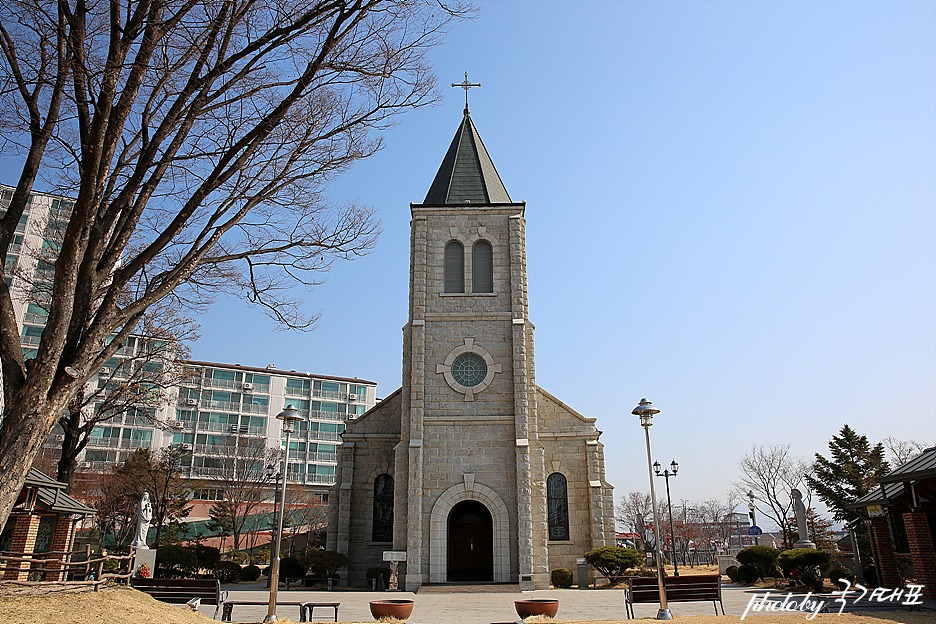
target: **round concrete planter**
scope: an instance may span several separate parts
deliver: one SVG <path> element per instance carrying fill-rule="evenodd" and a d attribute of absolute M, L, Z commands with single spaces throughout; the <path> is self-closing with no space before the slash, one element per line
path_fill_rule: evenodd
<path fill-rule="evenodd" d="M 414 604 L 413 600 L 399 599 L 401 600 L 384 600 L 370 601 L 369 603 L 371 614 L 376 619 L 383 617 L 393 617 L 399 620 L 407 620 L 410 616 L 412 612 Z"/>
<path fill-rule="evenodd" d="M 544 615 L 548 617 L 555 617 L 558 611 L 559 601 L 552 599 L 530 599 L 526 600 L 515 600 L 515 608 L 520 619 L 535 615 Z"/>

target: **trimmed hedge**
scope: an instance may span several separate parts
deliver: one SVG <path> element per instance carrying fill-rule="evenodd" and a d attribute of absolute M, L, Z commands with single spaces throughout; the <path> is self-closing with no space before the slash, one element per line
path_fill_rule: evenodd
<path fill-rule="evenodd" d="M 259 567 L 255 565 L 249 565 L 242 569 L 242 573 L 241 576 L 242 580 L 250 582 L 255 581 L 260 577 L 261 571 Z"/>
<path fill-rule="evenodd" d="M 643 563 L 643 557 L 639 550 L 616 547 L 600 547 L 584 554 L 584 559 L 605 577 L 623 576 L 627 569 L 640 567 Z"/>
<path fill-rule="evenodd" d="M 551 582 L 554 588 L 560 589 L 566 589 L 571 587 L 573 583 L 573 574 L 571 570 L 563 568 L 551 570 Z"/>
<path fill-rule="evenodd" d="M 798 572 L 800 575 L 807 570 L 817 571 L 823 566 L 827 565 L 831 559 L 831 554 L 817 549 L 798 548 L 781 552 L 778 557 L 778 563 L 783 570 L 788 573 L 794 571 Z"/>
<path fill-rule="evenodd" d="M 214 575 L 222 584 L 239 582 L 242 577 L 242 570 L 239 564 L 229 561 L 219 561 L 214 567 L 212 571 Z"/>
<path fill-rule="evenodd" d="M 759 579 L 763 580 L 766 575 L 775 576 L 775 571 L 780 551 L 771 547 L 760 545 L 756 545 L 742 549 L 736 556 L 737 560 L 743 565 L 748 565 L 756 571 Z"/>

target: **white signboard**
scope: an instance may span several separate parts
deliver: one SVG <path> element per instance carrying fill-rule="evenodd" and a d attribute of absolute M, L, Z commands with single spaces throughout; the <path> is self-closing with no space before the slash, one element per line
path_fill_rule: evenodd
<path fill-rule="evenodd" d="M 383 561 L 397 562 L 402 561 L 406 561 L 406 551 L 383 551 Z"/>

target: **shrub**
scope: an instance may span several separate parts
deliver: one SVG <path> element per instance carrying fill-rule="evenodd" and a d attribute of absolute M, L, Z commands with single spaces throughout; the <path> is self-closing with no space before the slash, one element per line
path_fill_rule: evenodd
<path fill-rule="evenodd" d="M 281 560 L 279 568 L 279 579 L 283 580 L 287 578 L 301 578 L 305 576 L 307 568 L 296 557 L 286 557 Z"/>
<path fill-rule="evenodd" d="M 220 561 L 213 567 L 212 572 L 215 577 L 222 583 L 235 583 L 240 581 L 242 577 L 242 569 L 239 565 L 231 561 Z"/>
<path fill-rule="evenodd" d="M 740 578 L 738 572 L 739 567 L 734 565 L 728 567 L 725 571 L 725 573 L 733 583 L 740 583 Z"/>
<path fill-rule="evenodd" d="M 249 553 L 235 550 L 232 548 L 225 553 L 226 558 L 229 560 L 242 565 L 247 565 L 250 561 L 250 557 Z"/>
<path fill-rule="evenodd" d="M 627 569 L 639 567 L 643 564 L 643 558 L 639 550 L 616 547 L 600 547 L 584 554 L 586 561 L 602 574 L 607 577 L 622 576 Z"/>
<path fill-rule="evenodd" d="M 168 577 L 175 577 L 184 576 L 191 573 L 198 565 L 197 555 L 192 549 L 176 545 L 167 545 L 159 548 L 156 553 L 156 565 L 162 574 Z"/>
<path fill-rule="evenodd" d="M 832 583 L 836 585 L 839 590 L 844 590 L 848 587 L 847 583 L 843 582 L 843 579 L 848 581 L 850 583 L 854 583 L 855 579 L 854 573 L 850 570 L 844 567 L 833 567 L 828 573 L 828 577 Z"/>
<path fill-rule="evenodd" d="M 391 575 L 391 571 L 389 568 L 379 567 L 370 567 L 366 572 L 366 579 L 370 580 L 376 579 L 381 576 L 383 580 L 383 586 L 384 588 L 388 587 Z"/>
<path fill-rule="evenodd" d="M 320 550 L 311 550 L 308 554 L 304 555 L 300 560 L 303 566 L 312 573 L 313 576 L 324 578 L 333 578 L 338 576 L 337 571 L 341 568 L 347 566 L 349 562 L 349 558 L 345 555 L 334 551 Z"/>
<path fill-rule="evenodd" d="M 821 576 L 811 569 L 808 569 L 801 573 L 800 580 L 808 589 L 818 593 L 823 591 L 823 581 Z"/>
<path fill-rule="evenodd" d="M 241 574 L 241 579 L 250 582 L 255 581 L 259 578 L 260 574 L 260 568 L 255 565 L 249 565 L 242 569 Z"/>
<path fill-rule="evenodd" d="M 738 567 L 737 574 L 740 583 L 745 584 L 751 584 L 758 580 L 759 576 L 757 569 L 747 564 Z"/>
<path fill-rule="evenodd" d="M 770 575 L 774 572 L 780 551 L 776 549 L 766 546 L 757 545 L 745 548 L 738 553 L 736 557 L 741 564 L 751 566 L 758 573 L 758 578 L 762 580 L 765 576 Z"/>
<path fill-rule="evenodd" d="M 573 574 L 571 570 L 563 568 L 551 570 L 551 582 L 554 588 L 560 588 L 564 589 L 572 587 L 573 582 Z"/>
<path fill-rule="evenodd" d="M 197 544 L 191 547 L 197 558 L 197 567 L 202 569 L 209 570 L 213 568 L 221 559 L 221 554 L 218 548 Z"/>
<path fill-rule="evenodd" d="M 817 549 L 798 548 L 781 552 L 778 557 L 778 562 L 781 568 L 786 572 L 796 571 L 801 575 L 804 571 L 809 570 L 816 572 L 831 560 L 831 554 Z"/>

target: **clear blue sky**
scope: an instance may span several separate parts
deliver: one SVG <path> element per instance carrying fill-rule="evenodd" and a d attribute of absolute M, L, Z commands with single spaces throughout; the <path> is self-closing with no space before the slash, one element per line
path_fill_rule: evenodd
<path fill-rule="evenodd" d="M 402 327 L 407 319 L 409 203 L 422 201 L 461 118 L 464 91 L 447 87 L 469 71 L 473 119 L 513 200 L 526 200 L 529 289 L 539 385 L 597 423 L 606 446 L 607 476 L 619 495 L 648 488 L 643 432 L 631 410 L 644 395 L 662 409 L 651 430 L 655 459 L 680 462 L 679 476 L 671 484 L 674 499 L 724 498 L 740 457 L 754 443 L 789 443 L 798 456 L 827 451 L 827 440 L 846 423 L 875 442 L 890 434 L 901 439 L 936 441 L 936 2 L 912 2 L 666 2 L 502 0 L 482 3 L 479 18 L 455 25 L 445 45 L 432 55 L 446 96 L 443 105 L 410 113 L 386 135 L 385 151 L 354 169 L 330 188 L 336 200 L 355 198 L 377 207 L 385 230 L 374 254 L 335 269 L 326 283 L 307 296 L 309 309 L 324 311 L 319 328 L 308 336 L 274 332 L 266 318 L 236 302 L 222 302 L 201 318 L 203 338 L 193 346 L 195 359 L 364 378 L 378 382 L 378 396 L 385 396 L 401 385 Z"/>

